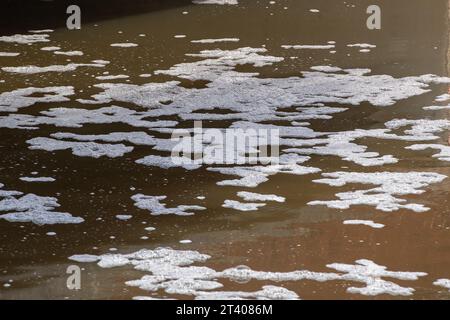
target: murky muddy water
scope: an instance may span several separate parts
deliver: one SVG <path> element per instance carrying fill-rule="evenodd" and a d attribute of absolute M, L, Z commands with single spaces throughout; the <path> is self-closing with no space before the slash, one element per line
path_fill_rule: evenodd
<path fill-rule="evenodd" d="M 449 48 L 448 1 L 305 1 L 293 0 L 263 1 L 239 0 L 237 5 L 197 4 L 185 2 L 141 4 L 139 12 L 121 12 L 113 5 L 101 8 L 91 4 L 81 8 L 88 18 L 76 32 L 65 29 L 65 13 L 41 20 L 32 15 L 5 26 L 0 35 L 0 299 L 129 299 L 139 297 L 191 299 L 195 298 L 408 299 L 450 299 L 450 279 L 449 134 Z M 192 128 L 196 119 L 209 128 L 280 128 L 281 165 L 240 169 L 238 165 L 204 165 L 188 170 L 170 163 L 170 132 L 175 128 Z M 375 2 L 381 7 L 382 29 L 368 30 L 366 8 Z M 81 267 L 81 290 L 68 290 L 66 269 L 72 264 Z M 254 211 L 241 211 L 255 203 Z"/>

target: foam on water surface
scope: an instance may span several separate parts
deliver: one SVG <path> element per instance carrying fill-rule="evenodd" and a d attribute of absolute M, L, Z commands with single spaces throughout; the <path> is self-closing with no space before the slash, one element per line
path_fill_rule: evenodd
<path fill-rule="evenodd" d="M 344 112 L 347 108 L 329 107 L 325 104 L 358 105 L 365 101 L 377 106 L 389 106 L 401 100 L 428 92 L 431 84 L 448 82 L 448 79 L 431 75 L 397 78 L 386 75 L 368 75 L 370 69 L 344 69 L 333 66 L 316 66 L 302 73 L 302 77 L 278 78 L 257 78 L 258 72 L 245 73 L 234 70 L 238 65 L 251 65 L 255 68 L 267 66 L 283 61 L 281 57 L 269 56 L 265 48 L 244 47 L 232 50 L 204 50 L 187 56 L 196 61 L 177 64 L 166 70 L 159 70 L 154 73 L 190 80 L 206 80 L 211 81 L 203 88 L 183 88 L 177 80 L 160 83 L 147 83 L 142 85 L 105 83 L 95 85 L 101 92 L 92 96 L 92 100 L 78 100 L 83 103 L 104 103 L 121 102 L 132 103 L 145 109 L 140 112 L 126 108 L 113 106 L 96 109 L 54 108 L 35 116 L 23 114 L 11 114 L 0 118 L 0 127 L 28 129 L 36 129 L 41 125 L 81 127 L 85 124 L 123 123 L 135 127 L 153 128 L 157 131 L 169 133 L 166 129 L 177 125 L 179 121 L 155 120 L 162 116 L 176 116 L 183 121 L 203 119 L 224 120 L 234 120 L 230 128 L 276 129 L 280 131 L 281 145 L 291 147 L 283 150 L 278 164 L 249 166 L 207 167 L 208 170 L 226 175 L 237 175 L 239 179 L 218 181 L 218 185 L 254 188 L 278 173 L 302 175 L 320 172 L 319 168 L 300 165 L 310 159 L 304 155 L 336 156 L 362 166 L 377 166 L 396 163 L 398 159 L 392 155 L 381 155 L 376 152 L 368 151 L 366 146 L 354 143 L 356 139 L 370 138 L 412 141 L 424 141 L 436 139 L 435 133 L 448 126 L 448 121 L 412 120 L 394 120 L 386 123 L 386 129 L 357 130 L 340 132 L 316 132 L 300 121 L 312 119 L 330 119 L 334 113 Z M 157 138 L 144 132 L 114 133 L 94 135 L 82 135 L 59 131 L 49 138 L 41 137 L 29 139 L 30 149 L 53 151 L 70 149 L 75 156 L 102 157 L 121 157 L 135 149 L 119 142 L 150 146 L 159 151 L 170 151 L 174 144 L 167 139 Z M 73 88 L 62 89 L 56 88 L 41 89 L 29 88 L 17 92 L 3 93 L 0 100 L 4 110 L 11 112 L 38 102 L 66 101 L 66 95 L 73 94 Z M 385 210 L 404 208 L 420 211 L 427 209 L 419 205 L 401 205 L 403 201 L 388 193 L 374 195 L 362 192 L 338 194 L 344 199 L 327 205 L 342 207 L 357 203 L 369 203 Z M 200 169 L 201 163 L 175 164 L 172 157 L 152 154 L 135 161 L 139 164 L 167 169 L 179 167 L 189 170 Z M 261 121 L 291 121 L 292 126 L 260 124 Z M 33 93 L 49 92 L 53 90 L 58 94 L 37 98 L 28 97 Z M 403 136 L 390 132 L 406 126 L 412 126 Z M 118 79 L 123 76 L 104 75 L 97 78 L 106 80 Z M 210 113 L 206 110 L 229 109 L 230 113 Z M 93 64 L 104 67 L 109 62 L 96 60 Z M 298 106 L 292 111 L 278 111 L 293 106 Z"/>
<path fill-rule="evenodd" d="M 254 292 L 232 291 L 208 292 L 200 292 L 202 291 L 197 292 L 196 300 L 262 300 L 296 300 L 300 297 L 294 292 L 285 288 L 277 286 L 267 285 L 269 286 L 263 286 L 262 289 Z"/>
<path fill-rule="evenodd" d="M 384 228 L 385 226 L 385 225 L 378 223 L 373 222 L 375 221 L 369 220 L 345 220 L 343 223 L 343 224 L 348 225 L 363 225 L 371 227 L 377 229 Z"/>
<path fill-rule="evenodd" d="M 326 45 L 282 45 L 281 47 L 284 49 L 294 49 L 298 50 L 303 49 L 322 50 L 327 50 L 336 48 L 334 44 L 328 44 Z"/>
<path fill-rule="evenodd" d="M 183 168 L 187 170 L 199 169 L 203 166 L 211 172 L 235 177 L 219 177 L 218 185 L 245 188 L 255 188 L 276 174 L 309 175 L 327 169 L 309 166 L 310 156 L 322 160 L 327 157 L 336 157 L 362 167 L 388 166 L 399 161 L 396 154 L 382 154 L 364 145 L 366 139 L 420 142 L 406 148 L 415 151 L 429 149 L 438 150 L 437 159 L 448 161 L 450 153 L 447 146 L 422 141 L 438 140 L 437 134 L 449 129 L 449 120 L 413 120 L 397 119 L 390 121 L 381 129 L 359 129 L 337 132 L 317 132 L 307 120 L 330 120 L 337 114 L 366 103 L 378 107 L 389 107 L 401 101 L 430 92 L 434 83 L 449 83 L 449 79 L 432 75 L 401 77 L 372 73 L 370 69 L 347 69 L 331 65 L 318 65 L 290 77 L 259 77 L 259 68 L 272 66 L 283 62 L 285 58 L 272 55 L 264 46 L 260 48 L 243 47 L 231 50 L 213 49 L 187 54 L 183 62 L 153 73 L 171 79 L 164 82 L 130 84 L 130 76 L 107 72 L 96 77 L 92 76 L 94 95 L 76 100 L 86 108 L 61 107 L 56 103 L 69 101 L 74 92 L 73 87 L 26 88 L 0 94 L 0 128 L 39 129 L 46 126 L 70 128 L 86 128 L 78 133 L 49 131 L 49 137 L 27 138 L 30 149 L 50 151 L 69 150 L 77 157 L 122 157 L 137 150 L 134 146 L 148 147 L 148 153 L 132 159 L 138 164 L 165 169 Z M 281 282 L 307 280 L 322 281 L 341 280 L 363 284 L 347 288 L 347 292 L 368 295 L 388 294 L 395 295 L 412 295 L 415 289 L 402 287 L 383 278 L 413 281 L 426 274 L 419 272 L 393 272 L 368 260 L 359 260 L 352 264 L 338 263 L 327 265 L 338 272 L 315 272 L 304 270 L 289 272 L 256 271 L 246 267 L 235 267 L 220 271 L 198 265 L 210 258 L 197 252 L 156 249 L 129 254 L 89 255 L 72 256 L 72 260 L 80 262 L 97 262 L 104 268 L 128 265 L 151 274 L 127 284 L 151 291 L 163 290 L 169 294 L 185 294 L 200 299 L 297 299 L 298 294 L 279 286 L 265 285 L 258 291 L 219 291 L 223 285 L 220 280 Z M 182 127 L 193 120 L 228 121 L 231 129 L 247 128 L 280 130 L 281 155 L 279 164 L 215 166 L 195 163 L 178 165 L 167 154 L 174 145 L 168 137 L 178 125 Z M 436 173 L 414 172 L 407 173 L 389 172 L 334 172 L 315 182 L 342 187 L 352 184 L 370 185 L 367 189 L 338 193 L 336 201 L 314 201 L 309 203 L 343 209 L 355 205 L 369 205 L 383 211 L 406 209 L 421 212 L 429 208 L 404 200 L 400 196 L 421 194 L 429 185 L 443 181 L 446 177 Z M 79 218 L 53 212 L 58 205 L 56 198 L 25 196 L 19 192 L 0 189 L 2 208 L 13 208 L 3 218 L 12 221 L 29 221 L 40 224 L 62 221 L 80 222 Z M 165 205 L 167 197 L 137 194 L 132 197 L 136 207 L 148 211 L 153 215 L 191 215 L 206 208 L 195 205 Z M 106 67 L 109 61 L 95 60 L 90 63 L 71 63 L 63 65 L 2 67 L 6 76 L 28 75 L 52 72 L 83 72 L 83 67 Z M 226 199 L 223 206 L 239 210 L 257 210 L 269 201 L 284 202 L 286 198 L 276 195 L 241 191 L 237 194 L 244 202 Z M 30 35 L 0 37 L 1 42 L 16 44 L 30 44 L 49 41 L 50 30 L 39 30 Z M 240 38 L 221 38 L 201 39 L 195 35 L 189 34 L 190 43 L 234 47 Z M 285 50 L 336 50 L 336 43 L 331 41 L 312 45 L 284 45 Z M 119 132 L 88 134 L 87 129 L 92 125 L 120 124 L 130 127 Z M 83 56 L 83 51 L 64 51 L 58 46 L 40 48 L 56 55 Z M 113 52 L 132 52 L 125 49 L 144 45 L 124 42 L 111 44 Z M 39 103 L 48 104 L 52 108 L 26 115 L 22 109 Z M 344 224 L 361 224 L 377 228 L 384 226 L 369 220 L 346 220 Z M 198 4 L 238 4 L 235 0 L 194 0 Z M 376 46 L 371 44 L 355 43 L 347 46 L 365 53 Z M 21 177 L 22 181 L 36 182 L 47 177 Z M 169 40 L 183 45 L 189 41 L 171 39 L 178 30 L 171 33 Z M 204 81 L 203 85 L 185 86 L 186 81 Z M 430 106 L 429 110 L 445 110 L 448 106 Z M 118 220 L 128 220 L 132 215 L 115 215 Z M 99 81 L 122 80 L 126 83 L 99 83 Z M 444 103 L 449 96 L 442 95 L 435 100 Z M 33 202 L 38 208 L 27 209 Z M 182 39 L 188 37 L 181 34 L 175 37 Z M 243 65 L 247 71 L 239 71 Z M 7 52 L 2 56 L 13 56 Z M 319 160 L 315 166 L 322 166 Z"/>
<path fill-rule="evenodd" d="M 106 75 L 104 76 L 97 76 L 96 79 L 101 80 L 109 80 L 126 79 L 130 77 L 127 75 Z"/>
<path fill-rule="evenodd" d="M 14 52 L 0 52 L 0 57 L 15 57 L 20 55 L 20 53 Z"/>
<path fill-rule="evenodd" d="M 450 292 L 450 279 L 440 279 L 436 280 L 433 284 L 436 286 L 442 287 L 448 289 Z"/>
<path fill-rule="evenodd" d="M 105 67 L 105 64 L 87 63 L 70 63 L 66 65 L 54 65 L 46 66 L 42 67 L 33 65 L 26 66 L 12 67 L 2 67 L 3 71 L 11 73 L 26 74 L 34 74 L 50 72 L 69 72 L 74 71 L 81 67 L 94 67 L 98 68 Z"/>
<path fill-rule="evenodd" d="M 41 88 L 31 87 L 13 90 L 14 91 L 0 93 L 0 112 L 15 112 L 22 108 L 28 107 L 38 103 L 43 103 L 62 102 L 71 101 L 68 97 L 74 94 L 74 88 L 71 86 L 58 86 L 56 87 L 45 87 Z M 43 94 L 39 97 L 31 96 L 37 94 Z M 33 118 L 32 116 L 27 118 Z"/>
<path fill-rule="evenodd" d="M 55 31 L 52 29 L 39 29 L 37 30 L 30 30 L 27 32 L 32 33 L 38 34 L 47 33 L 51 33 Z"/>
<path fill-rule="evenodd" d="M 18 34 L 14 34 L 16 35 L 8 36 L 0 36 L 0 42 L 12 43 L 23 44 L 32 44 L 42 42 L 49 42 L 49 35 L 47 34 L 36 34 L 28 35 Z"/>
<path fill-rule="evenodd" d="M 46 51 L 56 51 L 61 50 L 61 47 L 57 46 L 45 46 L 47 47 L 43 47 L 39 50 Z"/>
<path fill-rule="evenodd" d="M 361 48 L 365 49 L 376 48 L 376 45 L 364 43 L 356 43 L 354 44 L 348 44 L 347 47 L 354 47 Z"/>
<path fill-rule="evenodd" d="M 285 202 L 285 198 L 280 196 L 269 194 L 261 194 L 249 192 L 242 191 L 237 193 L 238 196 L 242 198 L 246 201 L 268 201 L 281 202 L 279 203 Z"/>
<path fill-rule="evenodd" d="M 23 129 L 37 129 L 41 125 L 52 125 L 58 127 L 68 127 L 79 128 L 86 124 L 102 124 L 123 123 L 135 127 L 144 128 L 172 127 L 178 124 L 177 121 L 145 119 L 154 116 L 149 112 L 140 112 L 122 107 L 112 106 L 92 110 L 88 109 L 68 108 L 54 108 L 47 111 L 42 111 L 40 116 L 35 116 L 24 114 L 12 114 L 8 116 L 0 117 L 0 127 Z M 24 98 L 18 100 L 21 104 L 10 110 L 14 110 L 18 108 L 28 106 L 41 101 L 37 98 L 29 99 Z M 59 96 L 51 97 L 41 98 L 44 101 L 51 99 L 66 101 L 67 98 Z M 74 135 L 75 140 L 76 138 L 84 139 L 81 135 Z M 11 95 L 14 98 L 19 95 Z"/>
<path fill-rule="evenodd" d="M 149 211 L 153 215 L 172 215 L 187 216 L 194 215 L 194 211 L 199 211 L 206 210 L 206 208 L 201 206 L 195 205 L 180 205 L 176 207 L 172 208 L 167 208 L 165 203 L 160 202 L 168 197 L 164 196 L 150 196 L 141 194 L 137 194 L 131 197 L 135 204 L 134 205 L 140 209 Z"/>
<path fill-rule="evenodd" d="M 236 5 L 238 4 L 238 0 L 192 0 L 192 3 L 196 4 L 205 5 L 214 5 L 212 4 L 219 5 Z"/>
<path fill-rule="evenodd" d="M 85 54 L 81 51 L 56 51 L 53 53 L 57 55 L 70 56 L 82 56 Z"/>
<path fill-rule="evenodd" d="M 111 47 L 128 48 L 137 47 L 138 45 L 138 44 L 126 42 L 127 43 L 114 43 L 110 45 Z"/>
<path fill-rule="evenodd" d="M 336 194 L 339 200 L 316 201 L 312 201 L 307 204 L 312 205 L 324 205 L 330 208 L 339 209 L 347 209 L 355 205 L 365 205 L 372 206 L 379 210 L 389 212 L 405 209 L 417 212 L 424 212 L 430 209 L 422 204 L 408 203 L 406 200 L 396 197 L 404 195 L 418 195 L 425 192 L 424 188 L 432 184 L 441 182 L 448 177 L 437 173 L 429 172 L 375 172 L 371 173 L 355 172 L 334 172 L 334 173 L 323 173 L 324 179 L 314 180 L 314 182 L 328 185 L 336 187 L 340 187 L 351 184 L 377 185 L 377 187 L 363 190 L 350 191 Z"/>
<path fill-rule="evenodd" d="M 27 141 L 30 150 L 60 151 L 61 150 L 71 150 L 74 155 L 82 157 L 86 157 L 99 158 L 104 156 L 112 158 L 122 157 L 124 154 L 132 151 L 133 147 L 126 146 L 122 144 L 100 144 L 92 142 L 80 142 L 64 141 L 48 138 L 34 138 Z"/>
<path fill-rule="evenodd" d="M 129 220 L 134 216 L 130 215 L 116 215 L 116 217 L 118 220 L 125 221 Z"/>
<path fill-rule="evenodd" d="M 436 158 L 437 158 L 442 161 L 450 161 L 450 146 L 448 146 L 437 144 L 417 144 L 406 147 L 406 149 L 418 151 L 430 149 L 437 150 L 441 151 L 440 152 L 435 154 L 431 157 Z"/>
<path fill-rule="evenodd" d="M 238 42 L 241 40 L 237 38 L 218 38 L 216 39 L 207 39 L 193 40 L 190 42 L 194 43 L 207 44 L 211 44 L 223 42 Z"/>
<path fill-rule="evenodd" d="M 223 203 L 222 207 L 227 208 L 229 208 L 241 211 L 257 211 L 259 207 L 263 207 L 267 204 L 261 203 L 243 203 L 238 201 L 232 200 L 225 200 L 224 205 Z"/>
<path fill-rule="evenodd" d="M 21 177 L 20 180 L 26 182 L 53 182 L 57 180 L 51 177 Z"/>
<path fill-rule="evenodd" d="M 371 260 L 361 259 L 352 264 L 334 263 L 326 266 L 340 273 L 330 272 L 315 272 L 307 270 L 299 270 L 288 272 L 255 271 L 245 266 L 238 266 L 219 271 L 198 264 L 207 262 L 211 257 L 196 251 L 176 250 L 169 248 L 158 248 L 153 250 L 144 249 L 130 254 L 76 255 L 69 257 L 70 260 L 78 262 L 97 262 L 98 266 L 105 268 L 123 267 L 130 264 L 134 269 L 147 273 L 141 279 L 128 281 L 125 284 L 151 292 L 163 290 L 168 294 L 192 296 L 198 299 L 298 299 L 297 293 L 283 288 L 265 284 L 262 291 L 253 292 L 231 291 L 220 291 L 223 285 L 219 280 L 229 280 L 240 283 L 253 280 L 265 282 L 287 282 L 309 280 L 322 282 L 327 281 L 343 281 L 360 283 L 364 286 L 349 286 L 346 292 L 371 296 L 384 294 L 408 296 L 414 294 L 414 289 L 409 287 L 403 287 L 393 282 L 382 279 L 388 278 L 406 281 L 413 281 L 427 274 L 420 272 L 389 271 L 385 266 L 378 265 Z"/>
<path fill-rule="evenodd" d="M 82 222 L 85 220 L 80 217 L 75 217 L 68 213 L 53 211 L 60 206 L 56 198 L 39 196 L 34 194 L 24 194 L 18 191 L 10 191 L 0 190 L 0 213 L 0 218 L 9 222 L 30 222 L 39 225 L 66 224 L 77 224 Z M 0 184 L 0 189 L 2 189 L 4 185 Z"/>

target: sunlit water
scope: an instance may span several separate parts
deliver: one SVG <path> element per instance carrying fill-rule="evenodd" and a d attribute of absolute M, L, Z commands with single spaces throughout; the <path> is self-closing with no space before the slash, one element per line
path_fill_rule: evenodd
<path fill-rule="evenodd" d="M 450 274 L 449 171 L 448 118 L 448 5 L 447 1 L 382 1 L 382 30 L 372 31 L 366 27 L 368 1 L 262 1 L 240 0 L 238 5 L 202 5 L 187 3 L 85 22 L 78 32 L 50 26 L 54 31 L 5 30 L 0 36 L 0 273 L 0 299 L 33 298 L 129 299 L 138 297 L 198 299 L 210 298 L 345 299 L 450 298 L 448 290 Z M 282 168 L 243 168 L 206 165 L 195 168 L 170 167 L 170 131 L 175 128 L 192 128 L 195 120 L 202 120 L 205 128 L 280 128 Z M 71 291 L 66 287 L 68 265 L 82 266 L 81 290 Z"/>

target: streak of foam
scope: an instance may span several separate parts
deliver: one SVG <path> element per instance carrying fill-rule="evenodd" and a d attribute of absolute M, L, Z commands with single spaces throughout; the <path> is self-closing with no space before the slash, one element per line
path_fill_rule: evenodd
<path fill-rule="evenodd" d="M 341 187 L 350 184 L 362 184 L 377 185 L 377 187 L 364 190 L 349 191 L 336 194 L 339 200 L 312 201 L 307 204 L 312 205 L 324 205 L 330 208 L 339 209 L 347 209 L 355 205 L 366 205 L 375 207 L 379 210 L 389 212 L 404 209 L 411 210 L 417 212 L 424 212 L 430 209 L 421 204 L 409 203 L 405 200 L 397 197 L 403 195 L 417 195 L 425 192 L 424 188 L 431 184 L 442 182 L 447 177 L 438 173 L 428 172 L 376 172 L 372 173 L 350 172 L 323 173 L 324 179 L 314 180 L 314 182 L 324 184 L 336 187 Z"/>
<path fill-rule="evenodd" d="M 420 272 L 389 271 L 385 266 L 381 266 L 369 260 L 361 259 L 352 264 L 335 263 L 327 265 L 328 268 L 334 269 L 340 273 L 328 272 L 316 272 L 305 270 L 299 270 L 288 272 L 279 272 L 257 271 L 245 266 L 240 266 L 218 271 L 205 266 L 198 266 L 199 263 L 204 263 L 212 257 L 195 251 L 177 250 L 169 248 L 158 248 L 153 250 L 144 249 L 130 254 L 108 254 L 97 256 L 84 254 L 71 256 L 70 260 L 78 262 L 97 262 L 98 266 L 105 268 L 123 267 L 130 264 L 136 270 L 148 273 L 138 280 L 127 281 L 126 284 L 152 293 L 163 289 L 167 294 L 193 296 L 198 299 L 298 299 L 297 293 L 278 287 L 265 285 L 261 291 L 254 292 L 232 291 L 219 291 L 223 286 L 219 279 L 235 281 L 240 283 L 253 280 L 268 282 L 287 282 L 309 280 L 322 282 L 327 281 L 349 281 L 364 284 L 360 287 L 352 286 L 347 288 L 348 293 L 372 296 L 383 294 L 409 296 L 414 293 L 414 289 L 409 287 L 403 287 L 393 282 L 382 279 L 389 278 L 405 281 L 413 281 L 427 274 Z"/>
<path fill-rule="evenodd" d="M 85 220 L 79 217 L 75 217 L 68 213 L 53 211 L 60 206 L 56 198 L 50 197 L 44 197 L 33 194 L 24 194 L 18 191 L 10 191 L 2 190 L 4 184 L 0 184 L 0 212 L 7 212 L 0 215 L 0 218 L 9 222 L 30 222 L 39 225 L 68 224 L 76 224 L 81 223 Z"/>

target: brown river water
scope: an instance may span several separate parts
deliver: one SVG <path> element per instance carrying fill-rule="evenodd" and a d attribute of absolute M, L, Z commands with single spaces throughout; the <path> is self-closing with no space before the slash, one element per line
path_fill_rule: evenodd
<path fill-rule="evenodd" d="M 131 299 L 137 297 L 191 299 L 216 294 L 212 297 L 274 298 L 258 291 L 280 290 L 279 298 L 294 297 L 305 299 L 450 299 L 450 280 L 434 283 L 439 279 L 450 279 L 450 184 L 449 116 L 449 73 L 449 3 L 443 0 L 347 1 L 315 0 L 239 0 L 237 4 L 195 4 L 190 1 L 137 1 L 125 10 L 114 2 L 82 3 L 82 30 L 66 30 L 66 12 L 46 1 L 13 19 L 2 19 L 0 36 L 0 187 L 0 246 L 0 299 Z M 176 121 L 176 125 L 153 125 L 157 128 L 193 128 L 192 114 L 201 114 L 204 127 L 226 128 L 241 120 L 245 126 L 271 125 L 292 128 L 294 133 L 282 137 L 300 142 L 323 138 L 298 136 L 304 127 L 320 133 L 358 132 L 379 129 L 408 139 L 382 137 L 379 133 L 364 134 L 349 142 L 340 136 L 339 142 L 315 153 L 310 150 L 324 144 L 303 145 L 308 159 L 300 166 L 321 169 L 301 174 L 277 172 L 255 187 L 217 184 L 238 177 L 209 170 L 206 165 L 194 170 L 135 162 L 149 155 L 168 155 L 165 151 L 124 139 L 115 141 L 97 136 L 121 132 L 143 132 L 166 141 L 171 136 L 147 125 L 159 121 Z M 162 247 L 182 256 L 190 251 L 211 256 L 207 259 L 175 264 L 170 258 L 150 261 L 152 272 L 124 264 L 102 265 L 68 257 L 81 254 L 122 256 L 142 249 L 153 250 Z M 77 155 L 75 150 L 50 150 L 48 139 L 36 147 L 30 139 L 53 138 L 58 141 L 79 143 L 81 153 L 88 143 L 86 135 L 91 136 L 95 153 L 101 145 L 121 144 L 135 149 L 116 156 Z M 163 202 L 171 209 L 180 205 L 195 205 L 207 208 L 187 217 L 174 214 L 153 215 L 151 210 L 137 207 L 133 195 L 168 196 Z M 285 202 L 268 201 L 254 212 L 222 207 L 226 200 L 246 201 L 236 195 L 241 191 L 282 196 Z M 38 207 L 42 197 L 56 197 L 59 206 L 54 211 L 83 219 L 81 223 L 52 223 L 33 220 L 37 215 L 52 216 L 53 209 Z M 150 114 L 133 123 L 130 115 L 118 115 L 119 120 L 106 121 L 112 110 L 97 116 L 94 110 L 116 106 L 132 112 L 171 110 L 176 112 Z M 326 117 L 311 117 L 304 120 L 281 118 L 287 114 L 298 115 L 297 107 L 316 109 L 322 107 L 345 108 Z M 357 180 L 335 185 L 314 182 L 336 172 L 361 174 Z M 368 30 L 366 8 L 373 3 L 381 7 L 381 30 Z M 70 290 L 66 284 L 70 264 L 81 267 L 81 290 Z M 241 278 L 207 273 L 237 267 L 253 275 Z M 61 98 L 61 89 L 17 93 L 17 89 L 60 87 L 72 87 L 73 92 Z M 349 193 L 354 202 L 346 208 L 334 206 L 328 202 L 339 200 L 338 193 Z M 162 277 L 141 288 L 126 282 L 154 274 Z M 45 42 L 21 43 L 22 37 L 6 38 L 12 35 L 48 35 Z M 376 152 L 380 163 L 364 162 L 364 153 Z M 49 66 L 67 66 L 71 64 L 95 64 L 64 69 L 44 70 Z M 228 114 L 231 108 L 239 117 L 207 119 L 213 115 Z M 23 181 L 23 177 L 51 177 L 55 181 Z M 61 139 L 51 135 L 60 132 L 80 135 Z M 277 57 L 261 66 L 254 62 L 262 57 Z M 393 119 L 417 121 L 390 127 Z M 152 87 L 178 80 L 165 91 Z M 410 172 L 435 174 L 433 182 L 422 176 Z M 399 173 L 401 181 L 390 181 L 388 173 Z M 312 271 L 309 277 L 291 273 L 298 270 Z M 370 184 L 377 171 L 384 182 Z M 135 43 L 134 47 L 110 46 L 115 43 Z M 313 45 L 309 48 L 290 48 L 285 45 Z M 25 201 L 21 197 L 31 194 L 41 197 Z M 174 265 L 177 275 L 163 275 Z M 132 215 L 128 221 L 119 220 L 116 215 Z M 251 54 L 239 48 L 261 48 Z M 3 195 L 2 191 L 19 191 L 23 194 Z M 53 108 L 75 109 L 58 114 Z M 30 213 L 27 219 L 16 219 L 23 212 Z M 430 82 L 424 75 L 442 76 Z M 367 221 L 384 225 L 380 228 L 369 226 Z M 111 82 L 111 89 L 95 85 Z M 382 186 L 382 190 L 357 193 Z M 199 41 L 225 38 L 230 41 Z M 405 147 L 427 144 L 414 150 Z M 186 62 L 182 72 L 175 68 Z M 314 206 L 311 201 L 328 201 Z M 325 70 L 323 65 L 341 68 Z M 396 161 L 384 161 L 389 154 Z M 207 271 L 188 266 L 208 267 Z M 343 224 L 354 219 L 359 224 Z M 1 53 L 20 53 L 11 57 Z M 128 76 L 107 79 L 112 75 Z"/>

